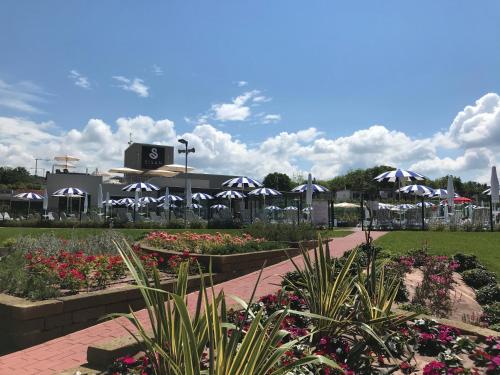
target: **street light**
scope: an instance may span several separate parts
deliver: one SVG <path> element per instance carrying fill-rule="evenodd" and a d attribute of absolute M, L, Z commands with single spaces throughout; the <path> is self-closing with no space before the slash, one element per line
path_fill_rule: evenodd
<path fill-rule="evenodd" d="M 180 139 L 177 141 L 185 146 L 185 148 L 183 149 L 178 149 L 178 153 L 180 154 L 185 153 L 185 173 L 184 177 L 185 181 L 185 206 L 184 215 L 185 227 L 187 228 L 187 185 L 188 163 L 188 153 L 192 153 L 196 152 L 194 147 L 190 149 L 188 147 L 188 141 L 184 139 Z"/>

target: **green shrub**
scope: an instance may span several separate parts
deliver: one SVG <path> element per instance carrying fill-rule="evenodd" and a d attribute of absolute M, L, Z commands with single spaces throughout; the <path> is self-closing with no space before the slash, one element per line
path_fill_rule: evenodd
<path fill-rule="evenodd" d="M 189 228 L 192 229 L 202 229 L 206 228 L 206 223 L 201 220 L 194 220 L 189 223 Z"/>
<path fill-rule="evenodd" d="M 483 287 L 482 287 L 476 291 L 476 299 L 479 304 L 483 305 L 487 305 L 496 302 L 500 302 L 500 288 L 498 285 L 494 284 L 490 284 Z"/>
<path fill-rule="evenodd" d="M 459 264 L 459 266 L 456 271 L 461 273 L 467 270 L 475 269 L 476 268 L 481 269 L 485 269 L 485 268 L 477 259 L 476 255 L 470 254 L 466 254 L 458 253 L 453 256 L 453 259 L 457 261 Z"/>
<path fill-rule="evenodd" d="M 17 239 L 13 237 L 9 237 L 11 238 L 7 238 L 0 242 L 0 247 L 11 247 L 15 244 Z"/>
<path fill-rule="evenodd" d="M 216 229 L 240 229 L 242 226 L 241 222 L 237 221 L 233 221 L 232 219 L 212 219 L 208 221 L 208 223 L 207 228 Z"/>
<path fill-rule="evenodd" d="M 487 285 L 496 283 L 496 274 L 493 272 L 478 268 L 474 268 L 476 269 L 471 269 L 463 272 L 462 275 L 464 282 L 468 285 L 476 289 L 480 288 Z"/>
<path fill-rule="evenodd" d="M 18 250 L 0 260 L 0 291 L 13 295 L 25 297 L 32 300 L 41 300 L 55 297 L 60 295 L 60 291 L 55 285 L 54 280 L 52 280 L 45 275 L 32 273 L 34 274 L 29 275 L 25 271 L 26 262 L 25 261 L 25 252 Z"/>
<path fill-rule="evenodd" d="M 289 241 L 294 242 L 306 240 L 312 240 L 317 238 L 317 233 L 315 228 L 312 224 L 302 223 L 297 225 L 289 224 L 273 224 L 260 222 L 256 222 L 246 227 L 244 231 L 256 238 L 264 238 L 270 241 Z"/>
<path fill-rule="evenodd" d="M 492 325 L 500 325 L 500 302 L 496 302 L 489 305 L 483 306 L 483 315 L 481 316 L 481 320 L 489 325 L 491 329 L 493 329 L 499 331 L 498 329 L 491 328 Z"/>

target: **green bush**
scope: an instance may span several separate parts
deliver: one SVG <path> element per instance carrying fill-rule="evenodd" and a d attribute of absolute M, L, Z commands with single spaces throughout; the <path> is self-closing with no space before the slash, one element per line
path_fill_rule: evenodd
<path fill-rule="evenodd" d="M 241 222 L 237 221 L 233 221 L 232 219 L 212 219 L 208 221 L 208 223 L 207 228 L 214 229 L 240 229 L 242 226 Z"/>
<path fill-rule="evenodd" d="M 488 324 L 490 328 L 495 330 L 500 331 L 499 329 L 492 328 L 492 325 L 496 325 L 500 326 L 500 302 L 496 302 L 489 305 L 483 306 L 483 314 L 481 317 L 481 321 L 482 321 Z"/>
<path fill-rule="evenodd" d="M 476 269 L 471 269 L 463 272 L 462 275 L 464 282 L 468 285 L 476 289 L 478 289 L 484 286 L 491 284 L 496 284 L 496 274 L 493 272 L 478 268 L 474 268 Z"/>
<path fill-rule="evenodd" d="M 480 263 L 477 258 L 476 255 L 470 254 L 466 254 L 458 253 L 453 256 L 453 259 L 459 263 L 459 266 L 456 271 L 461 273 L 465 271 L 477 268 L 480 269 L 485 269 L 485 267 L 481 264 Z"/>
<path fill-rule="evenodd" d="M 260 222 L 256 222 L 246 227 L 244 231 L 256 238 L 264 238 L 270 241 L 289 241 L 294 242 L 306 240 L 312 240 L 317 238 L 317 233 L 315 228 L 312 224 L 302 223 L 297 225 L 289 224 L 273 224 Z"/>
<path fill-rule="evenodd" d="M 483 305 L 487 305 L 496 302 L 500 302 L 500 288 L 498 285 L 494 284 L 490 284 L 483 287 L 482 287 L 476 291 L 476 299 L 479 304 Z"/>
<path fill-rule="evenodd" d="M 46 275 L 40 275 L 34 274 L 28 275 L 25 271 L 26 262 L 25 261 L 25 252 L 18 250 L 0 260 L 0 291 L 13 295 L 25 297 L 32 300 L 41 300 L 56 297 L 60 295 L 59 289 L 55 287 L 54 281 L 46 277 Z"/>

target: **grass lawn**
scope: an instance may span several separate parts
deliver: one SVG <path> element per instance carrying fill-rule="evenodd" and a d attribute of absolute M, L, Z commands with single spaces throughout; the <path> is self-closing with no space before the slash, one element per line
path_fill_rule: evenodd
<path fill-rule="evenodd" d="M 87 236 L 97 234 L 110 229 L 102 228 L 40 228 L 18 227 L 0 227 L 0 247 L 4 240 L 28 235 L 34 236 L 52 232 L 61 237 L 66 238 L 70 238 L 74 237 L 79 238 L 83 238 Z M 178 233 L 186 230 L 184 229 L 130 229 L 118 228 L 113 230 L 120 232 L 133 240 L 139 240 L 146 234 L 154 230 L 166 231 L 172 233 Z M 245 231 L 241 229 L 186 229 L 189 231 L 200 233 L 212 233 L 219 232 L 224 233 L 239 234 Z M 321 232 L 321 236 L 325 238 L 330 237 L 343 237 L 352 233 L 352 231 L 344 230 L 326 230 Z"/>
<path fill-rule="evenodd" d="M 429 252 L 436 255 L 453 255 L 459 252 L 471 254 L 475 254 L 482 263 L 490 270 L 496 272 L 500 277 L 500 232 L 438 232 L 398 231 L 388 233 L 375 241 L 375 244 L 390 252 L 401 254 L 411 249 L 417 249 L 427 244 Z"/>

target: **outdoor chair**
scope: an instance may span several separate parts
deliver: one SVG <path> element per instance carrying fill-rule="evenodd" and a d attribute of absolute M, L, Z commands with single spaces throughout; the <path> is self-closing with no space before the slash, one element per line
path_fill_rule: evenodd
<path fill-rule="evenodd" d="M 3 219 L 7 221 L 14 220 L 10 217 L 9 213 L 5 212 L 3 214 Z"/>
<path fill-rule="evenodd" d="M 159 223 L 162 221 L 162 218 L 155 213 L 157 212 L 150 212 L 150 218 L 152 222 Z"/>
<path fill-rule="evenodd" d="M 0 221 L 1 221 L 5 220 L 3 219 L 3 215 L 4 214 L 0 213 Z"/>

